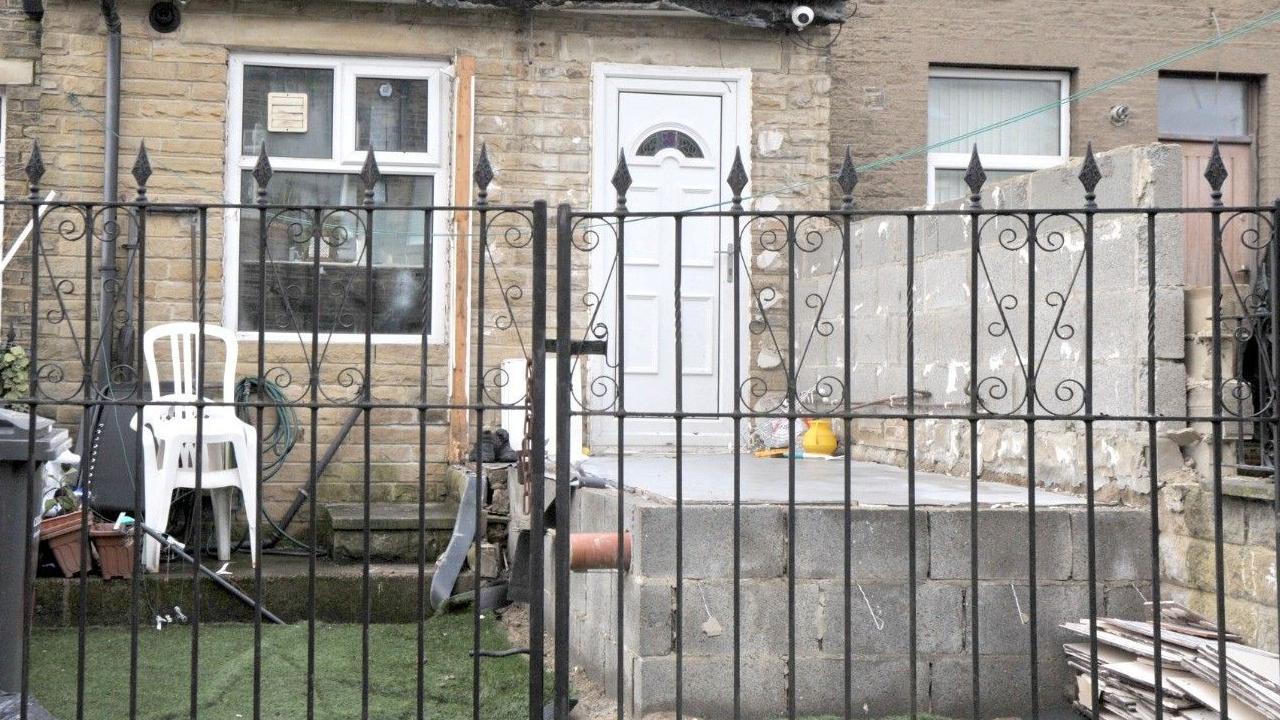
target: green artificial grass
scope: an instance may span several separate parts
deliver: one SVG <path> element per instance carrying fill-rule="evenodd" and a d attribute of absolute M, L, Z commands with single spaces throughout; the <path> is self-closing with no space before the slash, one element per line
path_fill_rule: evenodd
<path fill-rule="evenodd" d="M 198 708 L 201 719 L 228 720 L 253 717 L 253 627 L 248 624 L 201 624 L 199 634 Z M 433 617 L 425 625 L 426 660 L 424 678 L 426 716 L 438 720 L 469 720 L 472 716 L 471 614 L 465 612 Z M 190 718 L 191 627 L 170 625 L 160 632 L 149 626 L 139 629 L 138 719 L 175 720 Z M 380 720 L 416 717 L 417 625 L 370 625 L 369 717 Z M 316 624 L 315 718 L 321 720 L 361 717 L 361 626 Z M 293 720 L 306 717 L 307 625 L 263 626 L 261 652 L 261 719 Z M 129 718 L 129 628 L 94 627 L 86 632 L 85 718 Z M 74 628 L 32 630 L 31 694 L 58 718 L 76 718 L 77 692 L 76 676 L 78 633 Z M 483 659 L 480 681 L 481 716 L 487 719 L 527 718 L 527 656 Z M 482 648 L 493 651 L 510 647 L 503 629 L 489 616 L 481 624 Z"/>

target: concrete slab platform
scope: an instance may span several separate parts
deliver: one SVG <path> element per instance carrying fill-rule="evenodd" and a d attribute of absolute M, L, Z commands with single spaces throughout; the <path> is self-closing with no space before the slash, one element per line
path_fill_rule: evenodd
<path fill-rule="evenodd" d="M 734 478 L 733 454 L 700 454 L 683 456 L 683 496 L 686 503 L 727 503 L 733 500 Z M 852 501 L 857 506 L 906 506 L 908 502 L 908 472 L 900 467 L 855 461 L 851 463 Z M 795 459 L 795 502 L 803 504 L 844 504 L 844 464 L 842 459 L 806 459 Z M 740 458 L 741 502 L 755 504 L 775 504 L 788 502 L 788 460 L 744 455 Z M 676 494 L 676 458 L 649 454 L 623 455 L 621 470 L 627 488 L 655 499 L 673 501 Z M 916 503 L 920 506 L 969 506 L 971 496 L 970 479 L 918 471 L 915 475 Z M 979 481 L 977 502 L 982 506 L 1026 506 L 1027 488 L 1000 483 Z M 596 456 L 584 460 L 580 469 L 583 474 L 616 487 L 619 473 L 618 456 Z M 1083 497 L 1038 489 L 1035 495 L 1037 506 L 1064 506 L 1084 504 Z"/>

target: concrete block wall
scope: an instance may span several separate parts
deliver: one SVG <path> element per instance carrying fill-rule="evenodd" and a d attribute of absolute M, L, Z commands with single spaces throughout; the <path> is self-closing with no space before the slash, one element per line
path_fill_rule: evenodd
<path fill-rule="evenodd" d="M 826 334 L 811 330 L 798 384 L 802 390 L 842 376 L 847 362 L 852 380 L 850 402 L 868 412 L 901 410 L 908 372 L 914 372 L 915 388 L 929 394 L 916 405 L 926 417 L 917 424 L 918 462 L 928 469 L 968 474 L 968 423 L 927 418 L 927 414 L 964 412 L 969 403 L 971 221 L 967 215 L 930 215 L 915 217 L 915 367 L 907 367 L 907 221 L 903 215 L 862 218 L 851 226 L 848 301 L 850 322 L 846 328 L 840 237 L 829 233 L 810 261 L 798 262 L 799 292 L 826 298 L 797 311 L 801 329 L 828 327 Z M 1029 296 L 1028 273 L 1030 261 L 1026 216 L 981 218 L 977 324 L 978 388 L 983 410 L 995 414 L 1027 411 L 1026 368 L 1033 355 L 1037 364 L 1036 414 L 1068 416 L 1082 409 L 1085 348 L 1084 230 L 1078 218 L 1042 215 L 1038 216 L 1034 298 Z M 1112 416 L 1147 413 L 1147 218 L 1140 212 L 1095 217 L 1093 392 L 1095 411 Z M 1186 408 L 1182 283 L 1182 223 L 1178 217 L 1163 216 L 1155 224 L 1156 326 L 1156 413 L 1182 416 Z M 1134 208 L 1180 204 L 1181 155 L 1176 146 L 1150 145 L 1117 150 L 1097 156 L 1102 173 L 1097 202 L 1101 208 Z M 1135 423 L 1101 422 L 1095 427 L 1095 482 L 1125 491 L 1144 492 L 1149 485 L 1146 427 Z M 1078 161 L 992 185 L 984 190 L 983 208 L 1009 210 L 1083 207 Z M 1086 478 L 1083 429 L 1077 422 L 1045 421 L 1036 426 L 1037 483 L 1079 492 Z M 1024 482 L 1028 472 L 1026 423 L 992 419 L 979 424 L 980 469 L 984 478 Z M 855 456 L 904 465 L 907 432 L 903 422 L 873 419 L 854 423 L 852 448 Z M 1028 307 L 1035 309 L 1034 342 L 1029 338 Z M 829 396 L 827 406 L 838 411 L 842 394 Z M 846 332 L 851 334 L 851 356 L 842 357 Z M 964 209 L 958 200 L 940 209 Z M 896 408 L 882 401 L 897 396 Z"/>
<path fill-rule="evenodd" d="M 794 683 L 799 715 L 822 715 L 842 712 L 845 632 L 850 634 L 852 701 L 860 717 L 887 717 L 907 712 L 909 691 L 908 509 L 866 506 L 852 509 L 851 587 L 846 599 L 842 542 L 844 511 L 840 506 L 799 506 L 795 513 L 795 566 L 788 567 L 788 511 L 784 505 L 745 505 L 740 508 L 739 643 L 742 717 L 767 718 L 786 714 L 786 695 Z M 683 661 L 685 711 L 699 718 L 732 717 L 734 656 L 733 507 L 727 504 L 687 505 L 683 508 L 682 608 L 676 601 L 676 510 L 673 504 L 626 494 L 625 518 L 634 543 L 632 567 L 623 577 L 623 703 L 630 717 L 674 709 L 676 663 Z M 977 602 L 982 717 L 1005 717 L 1023 712 L 1030 698 L 1028 513 L 1024 507 L 979 509 L 978 596 L 970 595 L 969 508 L 918 508 L 914 541 L 917 552 L 916 617 L 919 708 L 952 718 L 969 715 L 974 632 L 969 619 Z M 1045 707 L 1065 707 L 1073 680 L 1059 646 L 1071 637 L 1057 625 L 1088 616 L 1087 558 L 1090 545 L 1082 506 L 1058 506 L 1037 510 L 1036 584 L 1039 693 Z M 1094 546 L 1098 572 L 1097 601 L 1100 614 L 1138 618 L 1151 581 L 1150 553 L 1131 539 L 1150 533 L 1146 515 L 1130 508 L 1098 508 Z M 570 593 L 571 660 L 612 695 L 617 677 L 617 575 L 610 570 L 572 575 Z M 573 509 L 574 531 L 615 531 L 617 491 L 587 489 L 576 492 Z M 795 668 L 789 667 L 787 648 L 792 637 L 787 601 L 789 582 L 795 585 Z M 554 587 L 547 579 L 547 627 L 552 628 Z M 682 642 L 682 660 L 677 655 L 677 628 Z"/>
<path fill-rule="evenodd" d="M 493 203 L 568 202 L 590 208 L 591 71 L 596 62 L 748 68 L 752 74 L 752 128 L 742 150 L 751 158 L 752 193 L 765 193 L 823 178 L 827 173 L 829 79 L 825 51 L 793 44 L 776 32 L 739 27 L 701 18 L 643 18 L 554 12 L 460 11 L 394 3 L 309 2 L 301 15 L 296 2 L 203 2 L 185 9 L 181 29 L 165 36 L 146 27 L 147 1 L 122 1 L 123 39 L 121 195 L 132 197 L 129 168 L 141 142 L 146 141 L 154 171 L 148 190 L 156 201 L 215 202 L 223 201 L 229 54 L 237 50 L 451 59 L 463 53 L 476 58 L 474 141 L 486 143 L 497 173 L 489 194 Z M 23 131 L 24 140 L 39 137 L 49 169 L 42 183 L 70 198 L 101 197 L 104 30 L 97 4 L 49 0 L 38 47 L 41 69 L 36 122 Z M 527 343 L 532 294 L 529 247 L 515 247 L 498 240 L 492 250 L 503 282 L 488 282 L 483 320 L 456 336 L 459 343 L 482 325 L 489 365 L 519 354 L 519 333 Z M 150 223 L 146 324 L 192 317 L 191 220 L 157 217 Z M 413 403 L 419 395 L 419 366 L 428 364 L 427 398 L 434 403 L 448 401 L 450 348 L 442 343 L 426 349 L 378 344 L 374 350 L 373 393 L 377 399 Z M 373 498 L 377 500 L 417 499 L 417 413 L 410 409 L 375 413 Z M 321 484 L 321 500 L 355 500 L 363 493 L 362 446 L 357 433 L 339 452 Z M 41 354 L 76 379 L 81 371 L 69 328 L 84 326 L 79 294 L 65 324 L 42 324 Z M 207 319 L 219 321 L 223 295 L 222 213 L 208 214 Z M 264 490 L 269 509 L 288 502 L 306 477 L 308 426 L 292 461 Z M 433 500 L 441 495 L 448 431 L 445 412 L 428 411 L 428 477 Z M 331 397 L 350 396 L 339 375 L 341 368 L 363 366 L 361 345 L 329 346 L 321 381 Z M 58 278 L 83 275 L 84 243 L 50 236 L 46 241 Z M 269 345 L 268 365 L 289 371 L 295 389 L 305 386 L 307 370 L 297 342 Z M 825 182 L 769 196 L 767 202 L 826 206 Z M 346 416 L 345 409 L 325 409 L 319 415 L 316 435 L 322 451 Z M 6 317 L 27 318 L 28 298 L 6 292 Z M 496 320 L 507 311 L 502 288 L 520 286 L 511 328 Z M 585 290 L 586 254 L 577 253 L 572 277 Z M 256 346 L 242 342 L 243 373 L 251 372 Z M 76 424 L 79 414 L 69 407 L 57 410 L 61 421 Z M 9 287 L 30 281 L 25 275 L 5 277 Z M 9 156 L 10 165 L 27 160 L 24 149 Z M 448 288 L 437 288 L 436 298 L 449 303 Z"/>

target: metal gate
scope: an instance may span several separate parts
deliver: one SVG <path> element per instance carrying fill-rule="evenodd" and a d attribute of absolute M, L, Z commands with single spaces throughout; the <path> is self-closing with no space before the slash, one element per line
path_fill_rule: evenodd
<path fill-rule="evenodd" d="M 1165 440 L 1202 431 L 1211 572 L 1189 599 L 1212 604 L 1201 670 L 1228 718 L 1228 484 L 1241 476 L 1274 490 L 1276 426 L 1277 207 L 1223 208 L 1220 158 L 1205 173 L 1216 203 L 1209 208 L 1098 206 L 1102 170 L 1090 151 L 1079 169 L 1079 203 L 1011 209 L 993 201 L 975 150 L 965 202 L 900 212 L 856 209 L 852 158 L 837 172 L 838 209 L 750 211 L 740 156 L 726 179 L 734 197 L 728 209 L 629 211 L 626 161 L 614 173 L 615 209 L 587 212 L 560 205 L 550 238 L 546 202 L 501 206 L 488 200 L 493 171 L 481 150 L 472 206 L 394 205 L 373 156 L 343 186 L 359 203 L 301 202 L 264 156 L 244 180 L 253 201 L 215 205 L 152 202 L 145 148 L 134 167 L 135 200 L 104 204 L 45 196 L 38 147 L 27 165 L 30 197 L 5 205 L 32 222 L 9 255 L 24 280 L 3 297 L 12 330 L 0 379 L 34 458 L 46 416 L 81 433 L 78 489 L 90 508 L 68 530 L 81 557 L 107 560 L 106 537 L 130 543 L 122 641 L 104 656 L 98 639 L 110 590 L 82 561 L 54 598 L 37 592 L 41 470 L 35 462 L 21 468 L 19 594 L 3 663 L 23 719 L 39 717 L 27 700 L 53 703 L 68 717 L 102 716 L 94 678 L 112 668 L 120 717 L 154 717 L 158 676 L 151 658 L 157 575 L 144 575 L 153 538 L 177 559 L 168 571 L 189 579 L 181 667 L 187 682 L 169 686 L 177 715 L 270 717 L 284 697 L 302 697 L 289 717 L 568 717 L 581 683 L 601 683 L 611 716 L 765 717 L 1046 714 L 1064 704 L 1058 681 L 1069 676 L 1091 689 L 1111 681 L 1107 634 L 1129 591 L 1163 601 L 1173 592 L 1161 570 Z M 131 524 L 102 508 L 148 508 L 143 482 L 119 489 L 120 475 L 167 477 L 200 504 L 205 490 L 239 487 L 258 532 L 237 545 L 260 557 L 296 542 L 297 612 L 276 615 L 261 561 L 244 591 L 203 562 L 212 547 L 199 511 L 184 545 L 152 517 Z M 527 647 L 495 648 L 490 602 L 504 593 L 484 572 L 496 469 L 484 461 L 501 413 L 527 416 L 517 476 L 529 498 L 527 548 L 516 560 L 529 608 Z M 1199 360 L 1180 355 L 1188 326 L 1166 260 L 1178 256 L 1182 215 L 1210 215 L 1214 258 Z M 412 590 L 388 601 L 371 520 L 386 496 L 414 505 Z M 345 493 L 357 509 L 359 567 L 353 587 L 325 574 L 319 527 L 323 492 Z M 32 692 L 46 603 L 61 602 L 74 645 L 53 694 Z M 429 512 L 447 461 L 462 465 L 462 512 L 433 572 Z M 1128 622 L 1150 621 L 1153 716 L 1165 715 L 1165 608 L 1130 601 Z M 384 665 L 386 606 L 408 602 L 407 665 Z M 464 644 L 433 635 L 433 603 L 467 603 Z M 1128 505 L 1100 496 L 1128 447 L 1139 447 Z M 208 656 L 226 632 L 241 632 L 243 675 L 232 682 L 208 674 L 236 658 Z M 347 647 L 325 646 L 334 602 L 357 606 Z M 467 265 L 447 267 L 472 293 L 440 298 L 441 254 L 455 243 Z M 672 261 L 659 287 L 628 284 L 628 259 Z M 226 589 L 246 604 L 245 624 L 228 629 L 207 619 Z M 689 449 L 691 428 L 727 428 L 721 453 Z M 609 554 L 590 563 L 575 555 L 575 532 L 592 532 Z M 628 394 L 628 379 L 644 375 L 674 378 L 660 393 Z M 1081 640 L 1069 658 L 1057 644 L 1064 606 Z M 1225 267 L 1224 243 L 1243 243 L 1253 260 L 1248 268 Z M 158 364 L 147 356 L 159 321 L 190 322 L 162 339 Z M 1087 690 L 1076 706 L 1098 717 L 1116 698 Z M 1206 366 L 1200 394 L 1187 401 L 1185 376 L 1196 361 Z M 129 438 L 124 453 L 93 454 L 105 432 Z M 267 627 L 279 619 L 300 629 L 282 651 Z M 430 585 L 457 572 L 470 551 L 471 578 L 459 588 Z M 711 291 L 687 278 L 692 262 L 722 278 Z M 491 673 L 513 655 L 528 654 L 515 679 Z M 580 271 L 589 262 L 611 268 L 598 288 Z M 337 659 L 351 661 L 337 686 L 321 666 Z M 221 344 L 246 348 L 238 359 L 197 349 Z M 432 318 L 445 301 L 454 344 Z M 992 614 L 1001 602 L 1017 609 L 1013 624 Z M 288 533 L 294 516 L 308 520 L 304 539 Z M 295 652 L 292 670 L 276 665 L 275 652 Z M 231 705 L 209 706 L 211 692 L 234 695 Z M 227 526 L 232 513 L 217 499 L 214 516 Z M 158 384 L 159 370 L 177 366 L 171 385 Z"/>

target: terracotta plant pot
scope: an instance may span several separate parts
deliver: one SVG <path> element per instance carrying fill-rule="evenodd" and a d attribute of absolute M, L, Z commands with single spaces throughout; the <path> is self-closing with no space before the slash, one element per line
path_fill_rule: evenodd
<path fill-rule="evenodd" d="M 81 519 L 83 515 L 83 510 L 79 509 L 49 518 L 42 518 L 40 522 L 40 533 L 42 538 L 47 538 L 63 530 L 67 527 L 72 527 L 79 528 L 81 524 Z"/>
<path fill-rule="evenodd" d="M 88 560 L 81 543 L 79 531 L 81 526 L 83 511 L 82 509 L 51 518 L 41 519 L 40 538 L 47 543 L 65 577 L 74 577 L 85 567 Z"/>
<path fill-rule="evenodd" d="M 101 575 L 104 579 L 119 578 L 131 578 L 133 569 L 133 536 L 126 531 L 116 529 L 112 524 L 98 523 L 91 528 L 91 535 Z"/>

